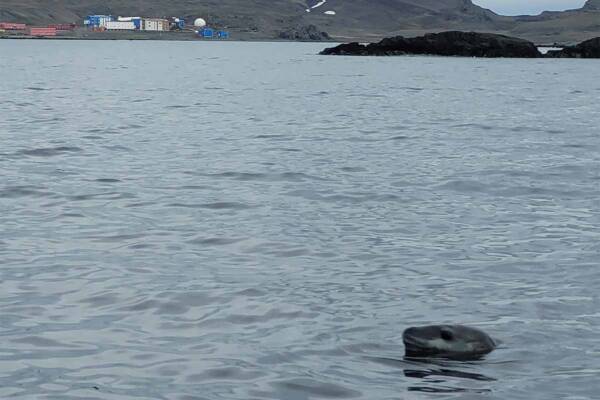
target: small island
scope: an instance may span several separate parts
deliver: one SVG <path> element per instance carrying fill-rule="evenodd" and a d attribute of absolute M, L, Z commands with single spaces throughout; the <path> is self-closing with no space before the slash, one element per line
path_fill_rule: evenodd
<path fill-rule="evenodd" d="M 466 57 L 499 58 L 600 58 L 600 38 L 591 39 L 576 46 L 566 47 L 564 49 L 551 51 L 544 55 L 540 52 L 535 44 L 526 40 L 498 34 L 455 31 L 434 33 L 412 38 L 407 38 L 400 36 L 386 38 L 377 43 L 361 44 L 357 42 L 343 44 L 321 51 L 321 55 L 379 56 L 418 55 L 459 56 Z"/>

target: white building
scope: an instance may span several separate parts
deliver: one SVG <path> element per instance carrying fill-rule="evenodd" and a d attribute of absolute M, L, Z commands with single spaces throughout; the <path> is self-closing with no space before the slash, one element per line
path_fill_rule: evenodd
<path fill-rule="evenodd" d="M 170 27 L 170 24 L 168 20 L 164 19 L 143 19 L 142 28 L 142 30 L 149 31 L 169 31 Z"/>
<path fill-rule="evenodd" d="M 137 29 L 133 21 L 110 21 L 106 22 L 106 29 L 109 30 L 133 30 Z"/>

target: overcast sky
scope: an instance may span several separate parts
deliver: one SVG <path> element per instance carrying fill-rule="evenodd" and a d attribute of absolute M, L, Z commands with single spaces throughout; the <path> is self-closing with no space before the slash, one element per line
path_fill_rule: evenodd
<path fill-rule="evenodd" d="M 479 5 L 492 10 L 500 14 L 507 15 L 532 14 L 538 14 L 542 11 L 547 10 L 562 10 L 582 7 L 586 0 L 473 0 L 473 2 Z"/>

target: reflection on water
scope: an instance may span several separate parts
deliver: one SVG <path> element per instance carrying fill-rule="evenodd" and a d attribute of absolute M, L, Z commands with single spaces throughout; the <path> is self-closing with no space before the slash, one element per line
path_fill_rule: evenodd
<path fill-rule="evenodd" d="M 408 358 L 398 359 L 382 357 L 366 357 L 368 361 L 379 363 L 388 367 L 393 371 L 393 369 L 401 369 L 405 377 L 415 379 L 419 381 L 419 385 L 409 382 L 408 391 L 415 391 L 437 393 L 468 392 L 480 393 L 492 391 L 489 387 L 482 386 L 476 387 L 471 387 L 468 381 L 489 382 L 498 381 L 496 379 L 477 372 L 473 372 L 470 370 L 485 370 L 485 361 L 476 363 L 470 362 L 453 361 L 440 359 L 420 359 Z"/>
<path fill-rule="evenodd" d="M 598 377 L 600 213 L 600 151 L 597 65 L 589 60 L 489 60 L 425 57 L 372 58 L 318 57 L 322 45 L 274 43 L 194 43 L 49 41 L 0 41 L 0 399 L 302 399 L 335 398 L 390 399 L 468 398 L 505 399 L 596 398 Z M 476 363 L 403 360 L 402 329 L 434 323 L 463 323 L 481 328 L 505 345 Z"/>
<path fill-rule="evenodd" d="M 453 377 L 466 379 L 470 379 L 482 381 L 494 381 L 497 379 L 490 378 L 485 376 L 485 375 L 460 371 L 457 371 L 449 369 L 442 369 L 434 370 L 436 369 L 424 370 L 410 370 L 406 369 L 408 370 L 404 370 L 405 376 L 413 378 L 427 378 L 432 376 Z"/>
<path fill-rule="evenodd" d="M 444 393 L 466 393 L 464 392 L 482 394 L 492 391 L 488 389 L 469 389 L 465 388 L 445 387 L 438 387 L 416 386 L 410 386 L 406 389 L 411 392 L 437 393 L 443 394 Z"/>

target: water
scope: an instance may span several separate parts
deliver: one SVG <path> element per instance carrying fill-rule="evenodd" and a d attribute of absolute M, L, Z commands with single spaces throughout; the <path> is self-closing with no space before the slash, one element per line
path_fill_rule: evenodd
<path fill-rule="evenodd" d="M 600 123 L 598 63 L 592 60 L 486 60 L 430 57 L 352 58 L 316 56 L 320 44 L 0 41 L 0 397 L 4 399 L 305 399 L 328 398 L 387 399 L 593 399 L 600 388 L 600 314 L 598 261 L 600 249 Z M 458 322 L 480 327 L 504 343 L 500 349 L 478 362 L 415 362 L 403 360 L 402 330 L 410 325 Z"/>

